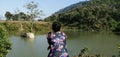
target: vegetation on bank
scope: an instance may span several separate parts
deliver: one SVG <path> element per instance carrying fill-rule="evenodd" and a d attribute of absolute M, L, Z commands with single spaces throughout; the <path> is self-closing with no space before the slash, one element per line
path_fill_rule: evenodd
<path fill-rule="evenodd" d="M 81 50 L 80 49 L 80 53 L 78 55 L 74 56 L 71 57 L 120 57 L 120 50 L 118 51 L 118 55 L 106 56 L 101 53 L 97 54 L 89 54 L 90 51 L 89 48 L 85 47 Z"/>
<path fill-rule="evenodd" d="M 4 26 L 5 27 L 7 31 L 11 33 L 12 32 L 16 32 L 14 33 L 19 32 L 43 32 L 49 30 L 48 26 L 49 28 L 49 23 L 45 22 L 38 22 L 34 20 L 37 19 L 39 20 L 37 21 L 43 21 L 41 18 L 42 14 L 43 16 L 42 10 L 39 10 L 38 7 L 38 3 L 36 3 L 33 1 L 27 3 L 24 5 L 24 9 L 25 8 L 28 10 L 27 13 L 20 11 L 19 9 L 15 10 L 15 13 L 14 14 L 8 11 L 5 13 L 6 21 L 4 21 L 2 22 L 1 20 L 0 24 Z"/>
<path fill-rule="evenodd" d="M 7 32 L 4 27 L 0 25 L 0 57 L 6 57 L 7 54 L 11 48 L 11 44 L 8 39 L 8 35 Z"/>
<path fill-rule="evenodd" d="M 45 21 L 51 22 L 56 21 L 61 22 L 64 26 L 68 26 L 68 27 L 80 29 L 82 31 L 100 31 L 105 30 L 117 32 L 120 32 L 120 6 L 119 8 L 120 4 L 120 0 L 88 0 L 90 1 L 80 2 L 79 6 L 71 8 L 68 10 L 69 9 L 64 9 L 64 12 L 56 13 L 52 15 L 45 19 Z M 65 11 L 66 10 L 68 11 Z"/>
<path fill-rule="evenodd" d="M 43 33 L 50 31 L 50 26 L 51 24 L 47 22 L 44 22 L 34 21 L 32 26 L 31 24 L 31 22 L 29 21 L 2 21 L 1 20 L 0 25 L 4 26 L 6 30 L 10 33 L 14 32 L 14 33 L 18 32 L 17 33 L 32 32 L 36 32 Z M 31 27 L 32 27 L 32 31 L 31 32 Z"/>

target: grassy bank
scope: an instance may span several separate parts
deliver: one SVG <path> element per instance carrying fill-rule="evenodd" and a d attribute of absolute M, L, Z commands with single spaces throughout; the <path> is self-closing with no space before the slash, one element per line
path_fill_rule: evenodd
<path fill-rule="evenodd" d="M 35 33 L 45 33 L 49 31 L 50 31 L 50 29 L 51 23 L 38 21 L 31 22 L 33 23 L 32 25 L 30 21 L 0 21 L 0 25 L 5 27 L 6 30 L 10 33 L 14 33 L 18 32 L 16 33 L 26 32 L 30 32 L 31 31 Z M 32 26 L 32 31 L 31 29 Z"/>

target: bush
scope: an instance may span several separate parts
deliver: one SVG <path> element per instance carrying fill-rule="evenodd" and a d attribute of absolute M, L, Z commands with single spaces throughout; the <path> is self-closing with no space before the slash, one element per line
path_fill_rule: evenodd
<path fill-rule="evenodd" d="M 20 25 L 19 23 L 10 22 L 5 22 L 4 24 L 6 29 L 8 30 L 6 31 L 19 31 Z"/>
<path fill-rule="evenodd" d="M 6 57 L 6 56 L 8 52 L 11 48 L 11 45 L 8 39 L 8 35 L 6 29 L 5 31 L 4 27 L 0 26 L 0 57 Z"/>
<path fill-rule="evenodd" d="M 120 32 L 120 24 L 119 22 L 113 31 L 114 32 Z"/>

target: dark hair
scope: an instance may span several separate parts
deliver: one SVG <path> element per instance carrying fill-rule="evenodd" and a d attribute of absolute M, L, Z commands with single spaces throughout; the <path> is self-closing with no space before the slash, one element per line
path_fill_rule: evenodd
<path fill-rule="evenodd" d="M 52 30 L 55 32 L 60 31 L 61 25 L 59 22 L 53 22 L 52 26 Z"/>

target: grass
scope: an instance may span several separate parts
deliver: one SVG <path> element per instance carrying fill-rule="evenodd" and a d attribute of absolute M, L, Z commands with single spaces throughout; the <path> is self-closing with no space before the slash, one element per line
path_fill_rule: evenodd
<path fill-rule="evenodd" d="M 0 21 L 0 25 L 5 27 L 5 29 L 9 32 L 30 32 L 31 30 L 31 26 L 32 28 L 32 32 L 36 32 L 43 33 L 50 31 L 51 29 L 50 30 L 51 23 L 41 21 L 37 21 L 31 22 L 34 24 L 32 25 L 30 21 Z"/>

